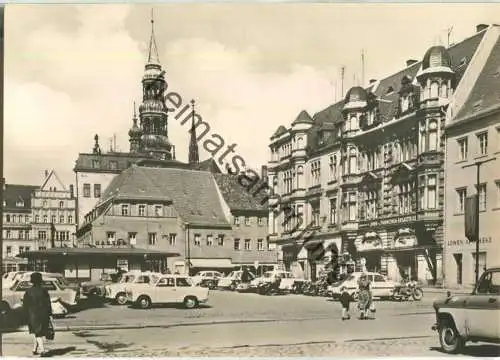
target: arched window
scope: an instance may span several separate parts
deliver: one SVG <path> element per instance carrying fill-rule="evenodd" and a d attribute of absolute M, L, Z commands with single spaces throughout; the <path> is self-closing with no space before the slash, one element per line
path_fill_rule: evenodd
<path fill-rule="evenodd" d="M 443 83 L 441 86 L 441 92 L 440 96 L 444 98 L 447 98 L 448 96 L 448 87 L 446 83 Z"/>
<path fill-rule="evenodd" d="M 422 153 L 426 151 L 426 129 L 425 120 L 420 123 L 419 134 L 419 147 L 420 151 L 418 152 Z"/>
<path fill-rule="evenodd" d="M 430 98 L 436 98 L 440 95 L 438 94 L 439 88 L 439 84 L 436 82 L 432 82 L 430 86 Z"/>
<path fill-rule="evenodd" d="M 355 174 L 357 171 L 357 158 L 356 149 L 354 148 L 350 148 L 349 153 L 349 157 L 348 174 Z"/>
<path fill-rule="evenodd" d="M 351 116 L 350 120 L 350 124 L 348 130 L 356 130 L 357 128 L 357 120 L 356 116 L 352 115 L 354 116 Z"/>
<path fill-rule="evenodd" d="M 428 135 L 429 139 L 429 143 L 428 150 L 431 151 L 437 151 L 438 149 L 438 125 L 436 120 L 431 120 L 429 123 Z"/>
<path fill-rule="evenodd" d="M 297 171 L 297 188 L 302 189 L 304 186 L 304 173 L 303 166 L 298 166 Z"/>

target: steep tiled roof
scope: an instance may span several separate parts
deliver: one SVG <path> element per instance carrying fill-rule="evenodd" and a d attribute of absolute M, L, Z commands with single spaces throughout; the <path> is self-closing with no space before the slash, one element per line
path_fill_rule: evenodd
<path fill-rule="evenodd" d="M 372 89 L 373 94 L 378 98 L 379 112 L 382 122 L 386 122 L 393 119 L 397 111 L 399 95 L 403 78 L 407 76 L 413 81 L 422 65 L 422 60 L 393 74 L 382 79 L 376 84 L 372 84 L 366 88 Z M 317 113 L 313 117 L 314 123 L 313 127 L 309 130 L 308 145 L 309 150 L 313 152 L 336 141 L 334 133 L 327 137 L 322 144 L 318 141 L 320 133 L 324 123 L 328 123 L 337 124 L 343 122 L 342 110 L 344 103 L 344 99 L 338 102 Z M 451 62 L 451 68 L 455 73 L 455 79 L 458 84 L 469 64 L 485 33 L 484 31 L 475 34 L 469 38 L 461 42 L 454 45 L 447 49 Z M 497 70 L 491 70 L 492 75 Z M 493 99 L 494 95 L 490 97 Z"/>
<path fill-rule="evenodd" d="M 89 171 L 96 172 L 98 171 L 119 173 L 138 161 L 145 158 L 143 155 L 115 152 L 96 154 L 92 153 L 80 153 L 75 163 L 74 171 Z M 94 168 L 94 160 L 98 160 L 99 164 L 98 168 Z"/>
<path fill-rule="evenodd" d="M 40 188 L 40 186 L 28 185 L 6 184 L 3 196 L 3 200 L 6 203 L 3 211 L 26 212 L 31 211 L 31 196 L 34 191 Z M 17 206 L 17 203 L 22 200 L 23 206 Z"/>
<path fill-rule="evenodd" d="M 287 129 L 282 125 L 280 125 L 276 131 L 272 136 L 271 138 L 274 138 L 279 136 L 287 131 Z"/>
<path fill-rule="evenodd" d="M 114 179 L 105 191 L 103 197 L 103 201 L 113 198 L 142 199 L 151 200 L 172 201 L 174 207 L 183 220 L 195 225 L 229 226 L 222 207 L 214 179 L 210 172 L 172 168 L 156 168 L 137 166 L 132 166 Z"/>
<path fill-rule="evenodd" d="M 313 120 L 309 114 L 304 110 L 302 110 L 299 114 L 295 120 L 292 124 L 299 123 L 313 123 Z"/>
<path fill-rule="evenodd" d="M 482 70 L 470 92 L 469 96 L 455 118 L 457 122 L 476 113 L 482 110 L 486 110 L 498 105 L 500 102 L 500 38 L 499 38 L 493 48 Z"/>
<path fill-rule="evenodd" d="M 238 182 L 238 175 L 220 174 L 213 174 L 216 182 L 226 202 L 231 210 L 242 211 L 263 211 L 267 212 L 267 206 L 264 198 L 265 196 L 264 190 L 260 191 L 254 197 L 253 193 L 259 189 L 258 185 L 253 187 L 254 190 L 249 192 Z"/>
<path fill-rule="evenodd" d="M 196 166 L 192 166 L 193 169 L 211 172 L 212 173 L 220 173 L 222 172 L 219 166 L 216 161 L 212 158 L 207 159 L 201 162 L 197 165 Z"/>

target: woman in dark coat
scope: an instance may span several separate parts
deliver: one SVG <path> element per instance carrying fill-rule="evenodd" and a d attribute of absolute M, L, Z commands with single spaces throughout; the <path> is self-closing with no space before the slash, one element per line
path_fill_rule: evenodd
<path fill-rule="evenodd" d="M 51 321 L 52 312 L 50 296 L 49 295 L 48 290 L 42 287 L 42 276 L 39 272 L 31 273 L 30 282 L 34 285 L 26 291 L 23 298 L 23 306 L 26 312 L 28 321 L 29 333 L 34 334 L 35 340 L 33 350 L 33 354 L 45 355 L 44 341 L 43 337 L 47 335 Z"/>

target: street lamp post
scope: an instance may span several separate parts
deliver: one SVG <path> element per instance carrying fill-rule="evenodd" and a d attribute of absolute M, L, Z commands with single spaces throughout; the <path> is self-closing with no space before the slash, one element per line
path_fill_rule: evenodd
<path fill-rule="evenodd" d="M 485 160 L 478 161 L 472 164 L 465 165 L 461 168 L 466 168 L 474 166 L 476 167 L 476 189 L 477 195 L 476 218 L 476 234 L 477 238 L 476 241 L 475 264 L 475 284 L 477 285 L 479 281 L 479 248 L 480 236 L 479 232 L 480 228 L 480 218 L 479 220 L 480 214 L 479 198 L 480 184 L 480 169 L 482 165 L 486 163 L 491 161 L 496 160 L 495 156 L 494 158 L 490 158 Z"/>

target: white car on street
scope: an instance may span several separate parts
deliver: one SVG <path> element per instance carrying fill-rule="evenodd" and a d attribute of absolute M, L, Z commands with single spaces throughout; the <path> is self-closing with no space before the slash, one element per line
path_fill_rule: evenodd
<path fill-rule="evenodd" d="M 222 277 L 223 277 L 222 273 L 221 273 L 217 271 L 199 271 L 195 276 L 191 277 L 192 281 L 195 285 L 199 285 L 202 281 L 207 280 L 212 280 L 215 282 Z"/>
<path fill-rule="evenodd" d="M 237 271 L 233 271 L 225 277 L 220 278 L 217 284 L 217 287 L 223 289 L 229 289 L 235 291 L 238 286 L 241 282 L 241 277 L 243 273 L 242 269 Z M 249 272 L 249 277 L 251 282 L 255 277 L 254 273 Z"/>
<path fill-rule="evenodd" d="M 257 278 L 251 281 L 251 286 L 258 286 L 264 283 L 273 282 L 277 281 L 276 280 L 279 276 L 281 280 L 280 283 L 280 289 L 291 290 L 296 282 L 303 282 L 305 279 L 296 278 L 292 272 L 279 270 L 275 270 L 273 271 L 268 271 L 263 274 L 263 276 Z"/>
<path fill-rule="evenodd" d="M 133 284 L 126 289 L 127 301 L 142 309 L 150 308 L 154 304 L 159 304 L 182 303 L 186 308 L 191 309 L 196 307 L 208 301 L 209 293 L 210 289 L 202 287 L 195 286 L 189 277 L 181 275 L 163 275 L 150 284 Z"/>
<path fill-rule="evenodd" d="M 126 290 L 129 285 L 134 284 L 144 284 L 148 285 L 151 283 L 155 283 L 162 275 L 161 273 L 132 271 L 123 274 L 121 280 L 116 283 L 112 283 L 105 286 L 105 295 L 106 299 L 114 302 L 119 305 L 125 305 L 127 302 Z"/>
<path fill-rule="evenodd" d="M 397 284 L 383 275 L 375 272 L 353 272 L 347 276 L 347 278 L 336 283 L 328 287 L 328 291 L 329 295 L 335 298 L 339 297 L 341 293 L 340 289 L 345 286 L 350 294 L 356 299 L 358 294 L 358 282 L 361 275 L 366 274 L 371 283 L 372 293 L 372 297 L 383 298 L 387 298 L 391 297 Z"/>

